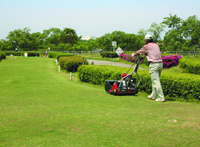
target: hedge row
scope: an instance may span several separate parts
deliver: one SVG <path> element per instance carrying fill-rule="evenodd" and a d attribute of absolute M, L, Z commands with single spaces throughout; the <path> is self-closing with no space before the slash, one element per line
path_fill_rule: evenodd
<path fill-rule="evenodd" d="M 31 57 L 40 56 L 40 54 L 36 52 L 26 52 L 28 53 L 28 57 Z"/>
<path fill-rule="evenodd" d="M 200 58 L 182 58 L 181 60 L 180 58 L 179 64 L 181 68 L 182 68 L 184 72 L 195 74 L 200 75 Z"/>
<path fill-rule="evenodd" d="M 14 56 L 24 56 L 24 52 L 20 52 L 8 51 L 9 52 L 5 52 L 6 56 L 10 56 L 12 54 Z"/>
<path fill-rule="evenodd" d="M 73 56 L 73 54 L 65 53 L 54 52 L 50 52 L 49 54 L 48 52 L 48 57 L 51 58 L 56 58 L 58 61 L 60 57 L 69 56 Z"/>
<path fill-rule="evenodd" d="M 28 55 L 29 57 L 40 56 L 40 53 L 36 52 L 22 52 L 8 51 L 10 52 L 5 52 L 6 56 L 10 56 L 12 54 L 14 56 L 24 56 L 24 53 L 28 53 Z"/>
<path fill-rule="evenodd" d="M 0 52 L 0 61 L 4 59 L 6 59 L 6 54 L 4 52 Z"/>
<path fill-rule="evenodd" d="M 179 73 L 164 72 L 163 70 L 161 77 L 161 82 L 163 90 L 164 93 L 166 97 L 174 97 L 181 98 L 187 100 L 193 101 L 200 100 L 200 76 L 196 75 Z M 115 67 L 111 66 L 107 66 L 87 65 L 83 65 L 78 68 L 79 75 L 79 79 L 84 82 L 91 82 L 91 83 L 104 85 L 105 84 L 105 80 L 119 80 L 121 79 L 121 75 L 122 73 L 127 71 L 128 68 Z M 141 82 L 139 88 L 139 89 L 148 93 L 151 93 L 152 88 L 152 84 L 150 76 L 148 71 L 144 70 L 139 70 L 138 73 L 139 74 L 141 78 Z"/>
<path fill-rule="evenodd" d="M 69 56 L 67 57 L 60 57 L 59 59 L 59 63 L 61 68 L 68 71 L 69 72 L 76 72 L 79 66 L 81 66 L 83 63 L 83 58 L 80 56 Z M 88 64 L 88 62 L 84 60 L 84 64 Z"/>
<path fill-rule="evenodd" d="M 102 58 L 106 57 L 111 58 L 116 58 L 120 56 L 115 52 L 101 52 L 101 54 L 99 54 L 103 57 Z"/>
<path fill-rule="evenodd" d="M 95 84 L 103 85 L 105 84 L 105 80 L 117 79 L 115 80 L 117 80 L 121 78 L 121 73 L 118 68 L 118 67 L 109 66 L 103 65 L 100 66 L 96 65 L 83 65 L 78 68 L 79 75 L 79 79 L 84 82 L 89 82 Z"/>

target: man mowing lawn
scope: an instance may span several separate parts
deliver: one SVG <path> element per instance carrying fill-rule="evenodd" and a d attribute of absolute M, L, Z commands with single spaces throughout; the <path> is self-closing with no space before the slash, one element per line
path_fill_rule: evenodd
<path fill-rule="evenodd" d="M 144 39 L 146 44 L 139 50 L 134 54 L 133 55 L 135 56 L 141 54 L 145 54 L 147 59 L 149 63 L 149 70 L 152 82 L 152 92 L 150 96 L 147 97 L 150 99 L 152 99 L 159 102 L 164 102 L 165 100 L 160 81 L 160 77 L 163 66 L 161 54 L 159 46 L 157 44 L 153 43 L 153 39 L 151 35 L 149 34 L 147 34 Z M 156 98 L 157 96 L 157 100 Z"/>

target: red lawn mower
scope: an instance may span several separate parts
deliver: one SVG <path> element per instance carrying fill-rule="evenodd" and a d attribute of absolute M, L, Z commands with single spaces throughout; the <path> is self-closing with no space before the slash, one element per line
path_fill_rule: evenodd
<path fill-rule="evenodd" d="M 144 56 L 138 56 L 137 59 L 136 65 L 132 72 L 129 74 L 123 73 L 122 75 L 122 79 L 120 80 L 107 80 L 105 84 L 105 91 L 113 95 L 134 95 L 138 93 L 138 87 L 140 83 L 141 79 L 137 72 L 139 65 L 141 61 L 142 59 L 143 61 Z M 136 74 L 137 78 L 138 77 L 136 81 L 136 78 L 132 76 L 134 75 L 133 74 Z M 130 69 L 126 72 L 128 73 L 129 71 L 133 66 L 133 64 Z"/>

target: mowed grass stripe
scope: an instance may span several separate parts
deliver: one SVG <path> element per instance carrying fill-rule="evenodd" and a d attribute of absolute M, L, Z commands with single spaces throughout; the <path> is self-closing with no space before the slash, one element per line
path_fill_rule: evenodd
<path fill-rule="evenodd" d="M 135 96 L 113 96 L 105 93 L 103 86 L 93 85 L 74 80 L 70 81 L 67 73 L 58 73 L 53 59 L 41 58 L 21 58 L 6 60 L 0 63 L 0 146 L 78 146 L 199 146 L 200 124 L 200 109 L 199 104 L 176 102 L 171 102 L 159 103 L 146 99 L 147 94 L 141 92 Z"/>

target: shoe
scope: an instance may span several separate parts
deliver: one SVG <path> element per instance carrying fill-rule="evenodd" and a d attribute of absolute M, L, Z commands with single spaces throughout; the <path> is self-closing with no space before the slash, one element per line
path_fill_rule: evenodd
<path fill-rule="evenodd" d="M 148 96 L 148 100 L 149 99 L 155 100 L 157 98 L 153 98 L 150 96 Z"/>
<path fill-rule="evenodd" d="M 155 101 L 160 102 L 165 102 L 165 98 L 164 100 L 160 99 L 156 99 Z"/>

